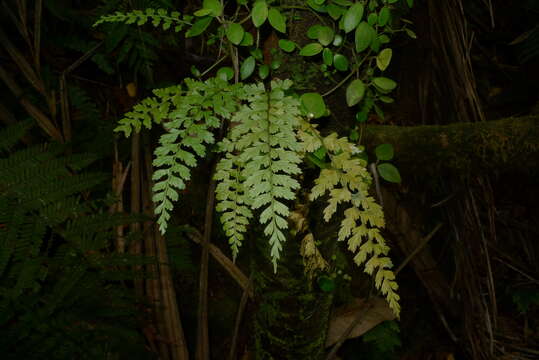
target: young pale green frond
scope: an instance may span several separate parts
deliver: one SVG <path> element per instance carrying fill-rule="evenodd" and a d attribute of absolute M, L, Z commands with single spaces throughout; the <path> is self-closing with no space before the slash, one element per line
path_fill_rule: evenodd
<path fill-rule="evenodd" d="M 375 286 L 382 292 L 394 313 L 398 316 L 400 311 L 399 298 L 397 291 L 398 287 L 392 270 L 393 264 L 387 256 L 389 249 L 379 230 L 385 226 L 383 210 L 368 193 L 369 185 L 372 180 L 363 160 L 353 157 L 354 147 L 346 138 L 338 138 L 337 134 L 333 133 L 323 139 L 324 146 L 329 150 L 331 161 L 331 167 L 320 171 L 320 175 L 315 181 L 315 185 L 312 189 L 310 196 L 312 200 L 329 193 L 328 204 L 324 210 L 324 221 L 329 221 L 337 211 L 338 204 L 347 204 L 338 234 L 338 241 L 347 241 L 349 250 L 355 254 L 354 261 L 358 266 L 363 266 L 366 273 L 375 276 Z"/>
<path fill-rule="evenodd" d="M 214 178 L 219 182 L 216 188 L 216 195 L 217 203 L 216 210 L 222 213 L 221 220 L 226 235 L 227 235 L 232 250 L 233 260 L 237 257 L 247 228 L 253 215 L 250 207 L 251 199 L 247 196 L 241 176 L 243 167 L 238 157 L 228 152 L 218 163 Z"/>
<path fill-rule="evenodd" d="M 290 81 L 273 81 L 270 91 L 266 91 L 263 84 L 245 86 L 244 99 L 247 101 L 231 119 L 233 126 L 227 139 L 221 143 L 221 148 L 229 154 L 221 163 L 222 167 L 216 176 L 220 183 L 217 190 L 217 197 L 224 200 L 218 206 L 218 210 L 223 211 L 238 205 L 229 199 L 229 195 L 223 193 L 231 188 L 230 180 L 233 169 L 241 169 L 241 173 L 234 176 L 234 180 L 245 179 L 239 187 L 235 182 L 234 195 L 240 188 L 242 192 L 241 203 L 250 205 L 252 210 L 260 210 L 260 224 L 265 225 L 264 233 L 269 239 L 271 247 L 271 256 L 275 270 L 282 248 L 282 244 L 286 239 L 285 231 L 288 227 L 289 208 L 284 201 L 295 199 L 295 192 L 300 186 L 294 176 L 302 172 L 298 166 L 302 160 L 299 154 L 301 148 L 296 133 L 300 123 L 299 101 L 284 94 L 291 85 Z M 244 231 L 246 225 L 226 218 L 226 231 L 234 236 Z M 233 168 L 230 164 L 228 169 L 223 169 L 232 158 L 237 159 Z M 231 244 L 237 243 L 237 238 L 230 237 Z"/>

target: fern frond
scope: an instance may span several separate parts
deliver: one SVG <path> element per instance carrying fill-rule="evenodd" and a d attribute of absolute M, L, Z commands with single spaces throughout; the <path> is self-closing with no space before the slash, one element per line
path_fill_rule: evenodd
<path fill-rule="evenodd" d="M 282 248 L 282 243 L 287 239 L 284 230 L 288 228 L 287 218 L 290 212 L 284 201 L 295 199 L 295 191 L 301 185 L 292 177 L 302 172 L 298 165 L 302 161 L 298 153 L 300 149 L 296 136 L 296 130 L 299 125 L 299 101 L 289 96 L 285 96 L 284 92 L 291 86 L 291 81 L 273 81 L 268 93 L 262 84 L 247 86 L 245 93 L 249 95 L 248 104 L 243 106 L 234 116 L 231 121 L 237 125 L 230 131 L 228 152 L 238 151 L 238 161 L 244 165 L 241 175 L 245 180 L 243 184 L 244 190 L 250 199 L 250 204 L 253 210 L 261 209 L 259 221 L 265 226 L 264 233 L 268 237 L 271 248 L 271 257 L 275 270 Z M 237 224 L 237 230 L 232 230 L 231 233 L 244 232 L 242 224 Z"/>
<path fill-rule="evenodd" d="M 214 178 L 219 182 L 216 188 L 216 197 L 217 203 L 216 210 L 222 213 L 221 220 L 225 233 L 229 240 L 229 244 L 231 247 L 234 261 L 237 256 L 249 224 L 250 220 L 253 216 L 250 206 L 252 201 L 247 195 L 242 178 L 243 165 L 240 161 L 238 156 L 228 153 L 217 164 L 216 172 Z"/>
<path fill-rule="evenodd" d="M 165 233 L 173 205 L 179 198 L 179 192 L 185 189 L 186 183 L 190 178 L 190 169 L 196 166 L 198 157 L 204 157 L 206 153 L 206 146 L 215 142 L 214 136 L 211 130 L 219 127 L 222 121 L 216 115 L 228 120 L 237 107 L 236 94 L 236 87 L 230 86 L 225 81 L 218 79 L 213 79 L 203 82 L 186 79 L 187 90 L 182 97 L 171 98 L 175 108 L 168 114 L 170 121 L 163 125 L 168 132 L 160 137 L 160 146 L 155 149 L 155 158 L 153 164 L 156 169 L 152 178 L 155 182 L 153 200 L 156 204 L 155 213 L 159 216 L 157 221 L 161 232 Z"/>
<path fill-rule="evenodd" d="M 339 205 L 342 204 L 348 206 L 344 211 L 344 218 L 341 222 L 338 237 L 338 241 L 347 241 L 349 250 L 355 254 L 354 261 L 358 266 L 363 266 L 366 273 L 375 277 L 375 286 L 385 297 L 394 313 L 398 316 L 400 312 L 399 296 L 396 292 L 398 288 L 392 268 L 393 264 L 387 255 L 390 250 L 379 230 L 385 226 L 384 216 L 381 206 L 368 194 L 369 186 L 372 181 L 371 176 L 366 167 L 365 161 L 353 156 L 354 152 L 354 145 L 348 142 L 347 138 L 340 138 L 334 133 L 323 138 L 323 145 L 329 151 L 331 162 L 329 168 L 321 170 L 310 195 L 311 201 L 325 194 L 329 195 L 327 205 L 324 210 L 324 220 L 329 221 L 335 214 Z M 316 134 L 316 130 L 311 129 L 312 134 Z"/>
<path fill-rule="evenodd" d="M 33 120 L 25 120 L 17 123 L 11 126 L 6 127 L 0 130 L 0 151 L 9 151 L 24 135 L 28 129 L 32 127 L 33 123 Z"/>
<path fill-rule="evenodd" d="M 143 11 L 141 10 L 135 10 L 128 12 L 120 12 L 118 10 L 115 14 L 102 16 L 93 26 L 97 26 L 103 23 L 116 23 L 135 24 L 141 26 L 149 22 L 155 27 L 160 27 L 164 30 L 168 30 L 172 28 L 175 32 L 179 32 L 187 25 L 191 25 L 187 19 L 189 18 L 182 17 L 180 13 L 176 11 L 169 11 L 165 9 L 156 9 L 148 8 Z"/>

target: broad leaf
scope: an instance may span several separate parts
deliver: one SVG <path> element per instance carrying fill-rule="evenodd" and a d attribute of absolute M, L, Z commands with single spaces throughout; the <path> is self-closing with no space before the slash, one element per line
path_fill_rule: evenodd
<path fill-rule="evenodd" d="M 399 172 L 397 168 L 393 165 L 389 163 L 382 163 L 377 166 L 377 168 L 378 172 L 383 179 L 389 182 L 396 183 L 400 183 L 401 181 L 401 177 Z"/>
<path fill-rule="evenodd" d="M 251 13 L 252 21 L 255 26 L 256 27 L 260 27 L 266 20 L 268 16 L 268 9 L 267 4 L 265 0 L 260 0 L 254 3 Z"/>
<path fill-rule="evenodd" d="M 307 45 L 301 49 L 300 54 L 302 56 L 313 56 L 319 54 L 323 49 L 322 45 L 318 43 L 312 43 Z"/>
<path fill-rule="evenodd" d="M 391 91 L 396 88 L 397 84 L 394 80 L 384 77 L 377 77 L 373 79 L 373 83 L 376 88 L 382 92 L 387 92 Z"/>
<path fill-rule="evenodd" d="M 245 59 L 240 68 L 240 74 L 241 80 L 244 80 L 251 76 L 254 71 L 256 63 L 255 60 L 254 56 L 250 56 L 246 59 Z"/>
<path fill-rule="evenodd" d="M 207 16 L 201 18 L 195 22 L 192 26 L 186 33 L 186 37 L 188 38 L 197 36 L 204 32 L 208 26 L 209 26 L 213 19 L 211 16 Z"/>
<path fill-rule="evenodd" d="M 234 75 L 234 72 L 232 68 L 230 67 L 222 67 L 217 71 L 216 76 L 226 81 L 228 81 L 232 79 Z"/>
<path fill-rule="evenodd" d="M 308 114 L 312 114 L 312 118 L 318 118 L 323 116 L 326 114 L 327 110 L 325 103 L 321 95 L 313 92 L 314 93 L 306 93 L 300 96 L 300 100 L 302 104 L 305 108 Z"/>
<path fill-rule="evenodd" d="M 271 26 L 278 31 L 282 33 L 286 33 L 286 18 L 275 8 L 271 8 L 269 11 L 268 15 L 268 19 Z"/>
<path fill-rule="evenodd" d="M 394 155 L 394 150 L 392 145 L 390 144 L 381 144 L 375 148 L 375 154 L 378 160 L 387 161 L 392 159 Z"/>
<path fill-rule="evenodd" d="M 356 29 L 355 36 L 355 46 L 358 53 L 363 51 L 369 47 L 373 40 L 376 36 L 376 30 L 370 25 L 366 22 L 361 22 Z"/>
<path fill-rule="evenodd" d="M 241 42 L 244 36 L 245 31 L 241 25 L 237 23 L 231 23 L 226 30 L 226 35 L 230 42 L 231 42 L 235 45 L 239 45 Z"/>
<path fill-rule="evenodd" d="M 390 18 L 391 13 L 389 7 L 383 7 L 380 11 L 377 21 L 379 26 L 385 26 L 388 22 Z"/>
<path fill-rule="evenodd" d="M 284 51 L 287 52 L 291 52 L 295 50 L 296 46 L 296 44 L 292 41 L 285 39 L 280 39 L 278 43 L 280 48 Z"/>
<path fill-rule="evenodd" d="M 378 55 L 376 59 L 376 63 L 378 68 L 382 71 L 383 71 L 389 66 L 392 56 L 392 51 L 390 48 L 386 48 L 381 51 Z"/>
<path fill-rule="evenodd" d="M 346 97 L 347 105 L 350 107 L 355 105 L 359 103 L 363 98 L 365 94 L 365 90 L 366 88 L 364 82 L 359 79 L 354 79 L 348 86 L 346 90 Z"/>
<path fill-rule="evenodd" d="M 360 22 L 363 16 L 364 10 L 364 5 L 358 2 L 353 5 L 348 9 L 343 18 L 343 26 L 346 33 L 350 32 L 356 28 Z"/>
<path fill-rule="evenodd" d="M 336 69 L 340 71 L 344 71 L 348 70 L 349 63 L 347 58 L 344 55 L 340 54 L 335 54 L 334 57 L 333 62 Z"/>
<path fill-rule="evenodd" d="M 219 0 L 204 0 L 203 3 L 203 8 L 204 10 L 208 10 L 210 11 L 209 15 L 213 17 L 216 17 L 222 15 L 223 10 L 223 6 Z"/>

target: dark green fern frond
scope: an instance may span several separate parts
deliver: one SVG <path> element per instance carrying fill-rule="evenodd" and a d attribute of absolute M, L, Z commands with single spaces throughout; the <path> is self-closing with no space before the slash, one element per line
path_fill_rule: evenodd
<path fill-rule="evenodd" d="M 32 127 L 33 123 L 33 120 L 25 120 L 27 121 L 22 121 L 12 126 L 4 128 L 0 130 L 0 155 L 4 151 L 8 151 L 18 142 L 19 142 L 28 129 Z"/>

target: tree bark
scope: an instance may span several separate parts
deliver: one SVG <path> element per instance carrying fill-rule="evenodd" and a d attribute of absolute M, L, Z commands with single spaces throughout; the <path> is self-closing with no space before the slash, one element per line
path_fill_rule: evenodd
<path fill-rule="evenodd" d="M 384 143 L 391 143 L 395 149 L 395 163 L 405 172 L 423 175 L 430 174 L 438 174 L 442 171 L 449 171 L 461 175 L 465 175 L 471 172 L 508 171 L 517 171 L 528 170 L 537 172 L 539 161 L 539 115 L 509 118 L 492 121 L 469 123 L 458 123 L 442 126 L 433 125 L 408 127 L 368 125 L 365 129 L 365 142 L 369 147 Z"/>

